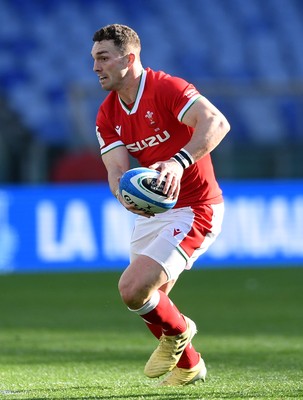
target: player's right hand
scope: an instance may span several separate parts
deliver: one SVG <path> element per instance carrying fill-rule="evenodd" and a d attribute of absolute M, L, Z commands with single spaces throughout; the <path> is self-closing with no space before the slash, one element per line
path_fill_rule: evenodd
<path fill-rule="evenodd" d="M 158 178 L 158 184 L 160 185 L 164 178 L 166 178 L 165 184 L 162 192 L 173 199 L 177 199 L 180 191 L 180 185 L 182 176 L 184 171 L 182 167 L 178 162 L 173 159 L 169 159 L 169 160 L 157 162 L 149 166 L 149 168 L 159 170 L 160 174 Z"/>

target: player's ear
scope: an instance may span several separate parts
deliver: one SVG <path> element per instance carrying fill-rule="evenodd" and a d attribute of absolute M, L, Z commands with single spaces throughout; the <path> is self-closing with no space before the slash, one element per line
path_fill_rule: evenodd
<path fill-rule="evenodd" d="M 134 53 L 129 53 L 128 56 L 128 65 L 131 66 L 134 64 L 135 60 L 136 57 Z"/>

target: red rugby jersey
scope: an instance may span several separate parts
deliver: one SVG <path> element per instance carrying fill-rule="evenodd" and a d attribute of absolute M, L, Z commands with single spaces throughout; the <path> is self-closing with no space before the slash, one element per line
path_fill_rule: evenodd
<path fill-rule="evenodd" d="M 156 72 L 149 68 L 143 70 L 135 102 L 130 109 L 126 106 L 116 92 L 110 92 L 100 107 L 97 115 L 96 126 L 96 131 L 100 146 L 101 156 L 117 146 L 125 146 L 132 157 L 138 160 L 140 165 L 147 167 L 157 161 L 164 161 L 171 157 L 187 144 L 193 133 L 193 128 L 189 127 L 182 123 L 183 116 L 191 106 L 201 95 L 193 85 L 180 78 L 173 77 L 161 71 Z M 216 180 L 210 155 L 207 155 L 185 170 L 181 182 L 181 188 L 178 201 L 175 207 L 194 206 L 201 204 L 216 204 L 222 202 L 222 193 Z"/>

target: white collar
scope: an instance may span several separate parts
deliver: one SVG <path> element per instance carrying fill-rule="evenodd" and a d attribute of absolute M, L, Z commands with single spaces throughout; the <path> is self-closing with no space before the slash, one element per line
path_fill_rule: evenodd
<path fill-rule="evenodd" d="M 136 96 L 136 98 L 133 107 L 130 109 L 129 109 L 120 97 L 118 94 L 118 97 L 119 101 L 122 108 L 128 115 L 134 114 L 137 110 L 142 96 L 143 94 L 146 80 L 147 72 L 146 70 L 143 70 L 141 75 L 137 93 Z"/>

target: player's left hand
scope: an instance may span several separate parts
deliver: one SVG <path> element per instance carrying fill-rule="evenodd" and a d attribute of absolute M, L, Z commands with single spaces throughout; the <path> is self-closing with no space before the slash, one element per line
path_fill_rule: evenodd
<path fill-rule="evenodd" d="M 159 161 L 149 166 L 149 168 L 157 170 L 160 172 L 157 182 L 160 185 L 162 181 L 166 178 L 166 181 L 163 189 L 163 193 L 172 198 L 177 200 L 180 190 L 180 184 L 183 173 L 183 169 L 181 165 L 176 161 L 171 159 L 164 161 Z"/>
<path fill-rule="evenodd" d="M 121 204 L 129 211 L 135 214 L 143 216 L 149 218 L 154 216 L 154 213 L 148 213 L 141 209 L 137 208 L 134 204 L 130 204 L 125 201 L 119 192 L 118 192 L 116 197 Z"/>

